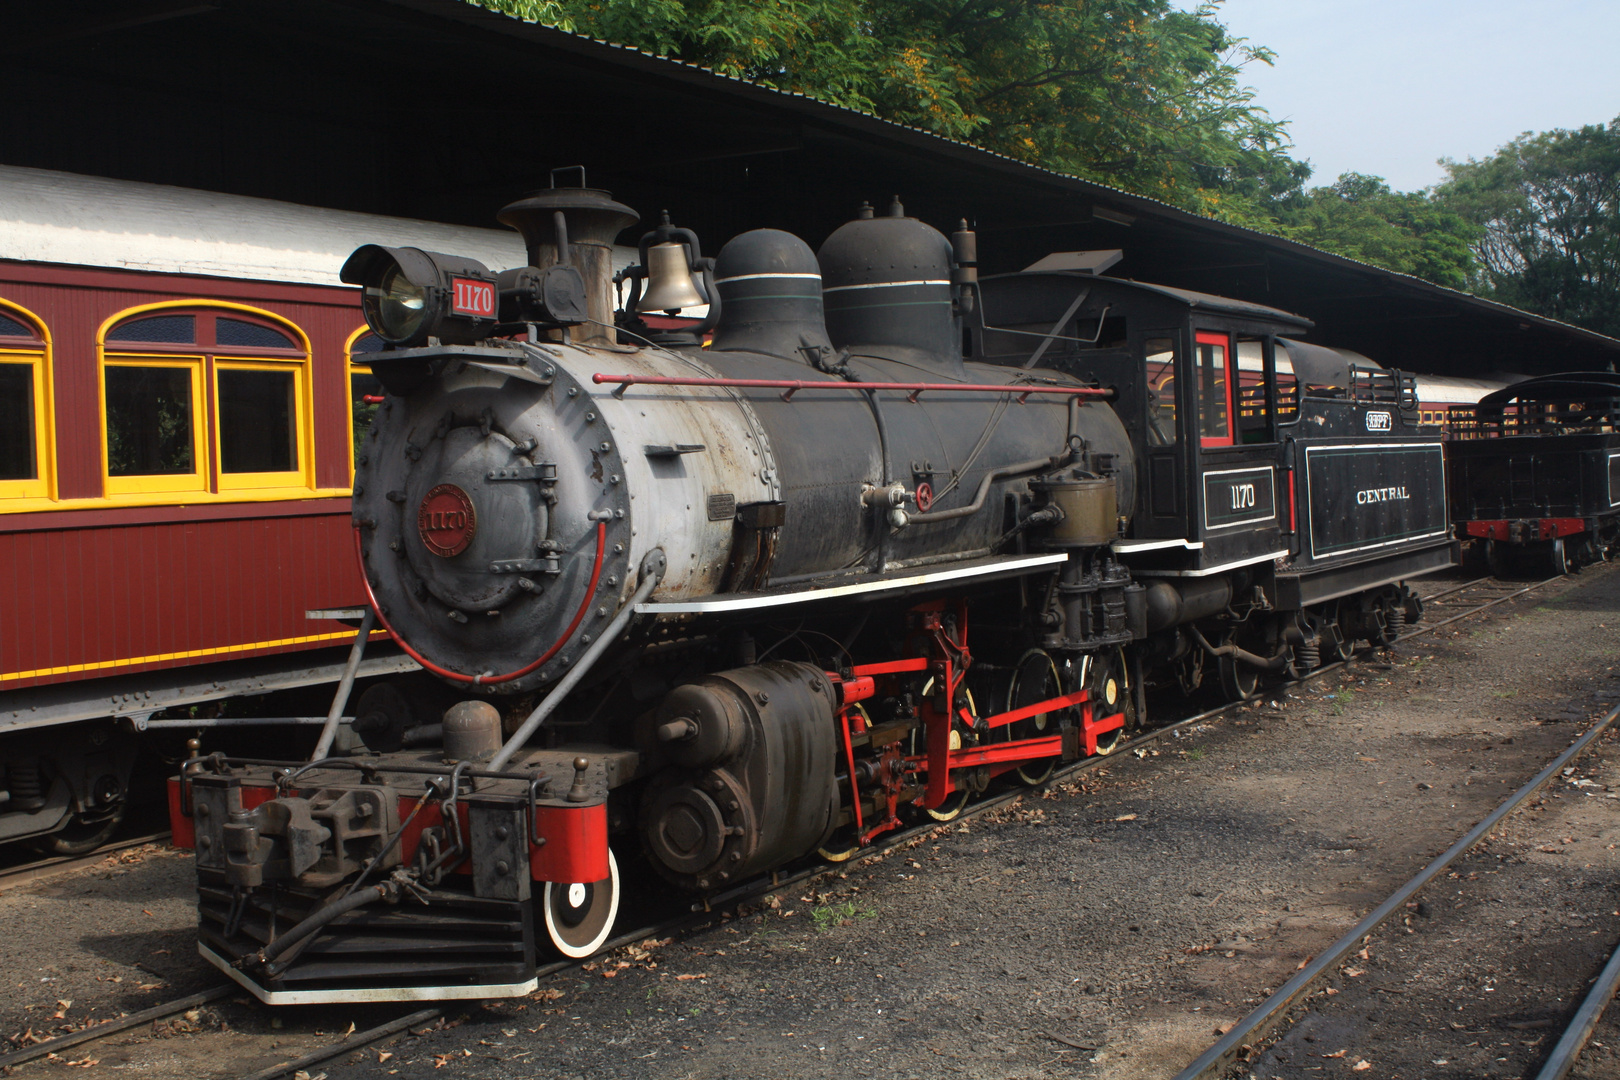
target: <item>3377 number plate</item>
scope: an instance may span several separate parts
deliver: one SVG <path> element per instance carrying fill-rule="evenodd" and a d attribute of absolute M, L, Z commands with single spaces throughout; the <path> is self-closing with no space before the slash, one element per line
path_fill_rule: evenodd
<path fill-rule="evenodd" d="M 493 283 L 471 278 L 451 278 L 452 292 L 452 314 L 481 318 L 494 318 L 496 313 L 496 292 Z"/>

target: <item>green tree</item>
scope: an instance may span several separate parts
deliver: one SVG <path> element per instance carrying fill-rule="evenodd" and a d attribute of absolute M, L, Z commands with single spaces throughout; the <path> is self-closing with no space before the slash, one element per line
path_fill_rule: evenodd
<path fill-rule="evenodd" d="M 1353 172 L 1341 175 L 1333 185 L 1314 188 L 1278 209 L 1277 232 L 1312 246 L 1461 290 L 1470 287 L 1475 266 L 1470 244 L 1481 233 L 1478 227 L 1451 207 L 1423 192 L 1394 192 L 1382 178 Z"/>
<path fill-rule="evenodd" d="M 1471 222 L 1479 231 L 1471 246 L 1477 264 L 1472 283 L 1480 293 L 1525 309 L 1613 335 L 1620 335 L 1620 118 L 1608 124 L 1522 135 L 1485 160 L 1445 161 L 1449 176 L 1435 191 L 1436 201 Z"/>
<path fill-rule="evenodd" d="M 488 6 L 877 115 L 979 145 L 1037 165 L 1148 195 L 1196 212 L 1264 228 L 1275 203 L 1297 194 L 1310 168 L 1289 158 L 1285 127 L 1259 107 L 1241 77 L 1246 64 L 1272 62 L 1272 52 L 1231 36 L 1218 19 L 1220 0 L 1208 0 L 1191 11 L 1176 10 L 1169 0 L 482 0 Z"/>

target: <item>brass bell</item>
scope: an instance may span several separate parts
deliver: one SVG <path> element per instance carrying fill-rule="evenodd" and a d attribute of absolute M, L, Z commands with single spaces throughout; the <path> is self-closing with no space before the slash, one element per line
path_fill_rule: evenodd
<path fill-rule="evenodd" d="M 654 245 L 647 249 L 647 289 L 637 305 L 637 313 L 666 312 L 707 304 L 692 279 L 685 245 L 673 241 Z"/>

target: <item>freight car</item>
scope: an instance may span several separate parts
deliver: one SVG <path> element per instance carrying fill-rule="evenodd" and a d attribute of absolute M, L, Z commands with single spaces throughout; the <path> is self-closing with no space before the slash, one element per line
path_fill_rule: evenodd
<path fill-rule="evenodd" d="M 338 679 L 354 626 L 304 614 L 364 605 L 349 536 L 352 445 L 381 396 L 370 370 L 354 361 L 383 343 L 366 329 L 356 295 L 336 277 L 342 256 L 363 238 L 411 237 L 459 247 L 500 268 L 525 261 L 516 235 L 0 165 L 0 595 L 0 841 L 28 839 L 59 854 L 93 849 L 123 813 L 140 730 L 184 723 L 189 733 L 253 715 L 238 702 L 217 718 L 223 700 L 328 684 Z M 397 674 L 416 664 L 379 640 L 361 675 Z"/>
<path fill-rule="evenodd" d="M 1484 396 L 1463 421 L 1453 423 L 1453 438 L 1447 445 L 1452 510 L 1459 536 L 1474 541 L 1492 572 L 1500 576 L 1525 573 L 1556 575 L 1609 558 L 1620 546 L 1620 376 L 1612 372 L 1578 372 L 1523 380 Z"/>
<path fill-rule="evenodd" d="M 1061 254 L 1026 272 L 978 279 L 975 235 L 963 225 L 949 239 L 893 205 L 881 216 L 867 207 L 814 251 L 794 235 L 767 229 L 738 235 L 710 262 L 693 234 L 664 223 L 643 236 L 625 310 L 614 315 L 607 245 L 638 216 L 600 190 L 556 187 L 507 206 L 499 218 L 523 233 L 529 265 L 497 274 L 469 258 L 368 244 L 353 254 L 343 276 L 362 287 L 368 323 L 391 347 L 366 358 L 386 395 L 355 460 L 354 545 L 375 615 L 419 663 L 459 691 L 437 748 L 402 751 L 395 736 L 414 716 L 368 734 L 381 752 L 280 761 L 199 758 L 172 787 L 176 835 L 195 841 L 202 954 L 267 1003 L 510 995 L 531 990 L 539 951 L 586 957 L 610 937 L 620 904 L 619 858 L 633 858 L 682 891 L 708 895 L 813 853 L 841 859 L 918 814 L 946 821 L 994 781 L 1042 783 L 1058 763 L 1108 751 L 1145 720 L 1148 674 L 1196 690 L 1208 670 L 1228 697 L 1251 695 L 1263 675 L 1305 671 L 1364 639 L 1389 642 L 1420 610 L 1404 580 L 1454 564 L 1439 439 L 1418 433 L 1412 379 L 1297 340 L 1311 324 L 1277 309 L 1071 270 L 1085 261 Z M 641 316 L 712 302 L 704 326 L 652 329 Z M 1258 355 L 1260 380 L 1244 394 L 1237 357 Z M 1285 355 L 1300 384 L 1285 395 L 1277 369 Z"/>

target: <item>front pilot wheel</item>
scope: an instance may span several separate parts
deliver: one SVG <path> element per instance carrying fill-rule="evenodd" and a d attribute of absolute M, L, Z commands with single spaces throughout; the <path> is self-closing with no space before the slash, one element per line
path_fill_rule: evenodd
<path fill-rule="evenodd" d="M 620 878 L 614 855 L 610 849 L 608 857 L 609 877 L 593 883 L 545 883 L 541 898 L 546 932 L 553 947 L 564 956 L 575 959 L 588 957 L 602 947 L 612 932 L 620 903 Z"/>

